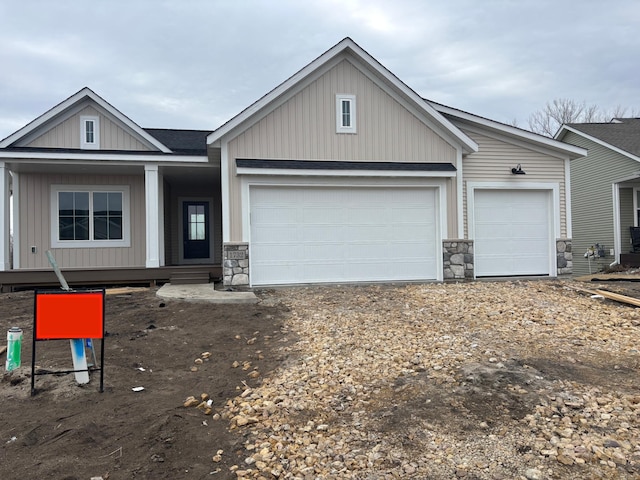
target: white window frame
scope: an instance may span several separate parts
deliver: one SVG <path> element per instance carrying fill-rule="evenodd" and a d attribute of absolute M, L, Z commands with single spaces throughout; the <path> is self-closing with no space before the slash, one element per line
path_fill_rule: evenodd
<path fill-rule="evenodd" d="M 80 149 L 98 149 L 100 146 L 100 138 L 99 131 L 100 133 L 99 117 L 95 116 L 80 116 Z M 86 133 L 87 135 L 87 127 L 86 129 L 87 122 L 93 122 L 93 142 L 87 142 Z"/>
<path fill-rule="evenodd" d="M 356 114 L 356 96 L 348 94 L 338 94 L 336 97 L 336 133 L 348 133 L 353 134 L 357 133 L 356 122 L 357 115 Z M 342 106 L 343 102 L 348 102 L 350 106 L 350 113 L 349 117 L 350 121 L 350 125 L 343 125 Z"/>
<path fill-rule="evenodd" d="M 70 185 L 52 185 L 50 201 L 51 207 L 50 217 L 51 227 L 51 248 L 98 248 L 131 247 L 130 230 L 130 191 L 129 186 L 123 185 Z M 85 192 L 89 193 L 89 240 L 59 240 L 59 208 L 58 201 L 60 192 Z M 106 239 L 96 240 L 92 239 L 94 234 L 93 217 L 93 192 L 116 192 L 122 194 L 122 239 L 112 240 Z"/>

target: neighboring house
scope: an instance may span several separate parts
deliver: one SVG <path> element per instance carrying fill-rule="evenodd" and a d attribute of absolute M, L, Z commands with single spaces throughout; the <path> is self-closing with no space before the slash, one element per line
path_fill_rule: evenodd
<path fill-rule="evenodd" d="M 210 267 L 210 275 L 221 275 L 226 285 L 253 285 L 457 279 L 502 276 L 555 276 L 571 272 L 571 202 L 567 195 L 569 162 L 586 154 L 584 149 L 425 100 L 347 37 L 213 133 L 202 132 L 142 129 L 87 88 L 1 142 L 0 208 L 8 209 L 10 172 L 13 180 L 15 245 L 12 271 L 8 254 L 9 223 L 0 224 L 0 236 L 5 244 L 0 255 L 0 281 L 10 283 L 11 274 L 48 269 L 43 250 L 52 249 L 61 267 L 99 275 L 136 272 L 162 281 L 171 268 L 193 263 Z M 188 245 L 190 235 L 207 241 Z"/>
<path fill-rule="evenodd" d="M 571 160 L 571 182 L 573 217 L 574 274 L 585 274 L 598 271 L 614 263 L 640 265 L 638 257 L 629 254 L 632 250 L 630 234 L 630 227 L 639 226 L 640 188 L 640 119 L 634 118 L 613 119 L 610 123 L 579 123 L 563 125 L 556 135 L 556 139 L 588 150 L 588 156 Z M 584 257 L 588 252 L 595 254 Z M 600 250 L 592 248 L 600 245 Z"/>

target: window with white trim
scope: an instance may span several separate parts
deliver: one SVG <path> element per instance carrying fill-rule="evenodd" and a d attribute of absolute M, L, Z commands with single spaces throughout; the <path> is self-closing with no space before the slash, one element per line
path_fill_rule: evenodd
<path fill-rule="evenodd" d="M 99 149 L 99 117 L 93 116 L 80 116 L 80 134 L 81 138 L 80 145 L 81 149 Z"/>
<path fill-rule="evenodd" d="M 97 186 L 53 185 L 51 191 L 51 222 L 52 248 L 77 247 L 130 247 L 129 230 L 129 186 Z"/>
<path fill-rule="evenodd" d="M 356 133 L 356 95 L 338 94 L 336 97 L 336 133 Z"/>

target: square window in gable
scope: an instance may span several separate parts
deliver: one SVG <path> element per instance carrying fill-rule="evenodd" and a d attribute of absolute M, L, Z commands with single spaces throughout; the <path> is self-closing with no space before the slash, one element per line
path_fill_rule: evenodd
<path fill-rule="evenodd" d="M 356 95 L 338 94 L 336 97 L 336 133 L 356 133 Z"/>
<path fill-rule="evenodd" d="M 80 149 L 99 149 L 99 117 L 93 116 L 80 116 Z"/>

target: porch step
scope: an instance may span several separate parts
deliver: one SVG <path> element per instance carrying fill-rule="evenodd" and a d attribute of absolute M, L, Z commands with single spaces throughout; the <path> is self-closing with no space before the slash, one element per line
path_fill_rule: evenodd
<path fill-rule="evenodd" d="M 170 283 L 173 285 L 196 284 L 205 284 L 210 282 L 210 275 L 208 271 L 200 271 L 191 270 L 185 271 L 172 272 L 170 276 Z"/>

